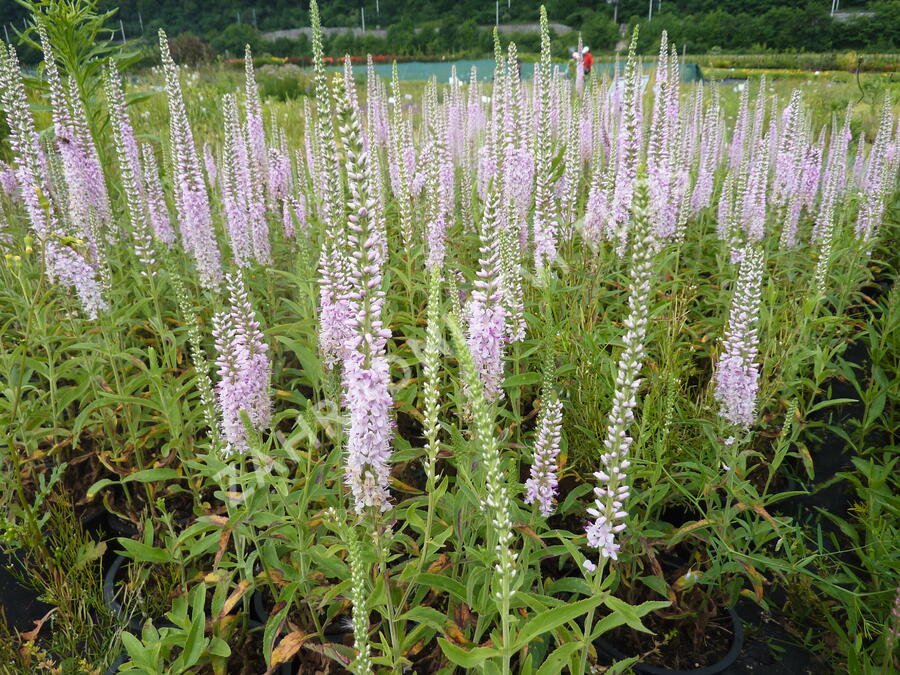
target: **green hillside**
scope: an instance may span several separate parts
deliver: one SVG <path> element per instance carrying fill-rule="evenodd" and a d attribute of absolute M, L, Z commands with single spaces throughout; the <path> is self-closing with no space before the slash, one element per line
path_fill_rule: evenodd
<path fill-rule="evenodd" d="M 574 0 L 548 0 L 546 4 L 550 18 L 580 32 L 596 52 L 613 51 L 619 39 L 618 24 L 641 24 L 640 50 L 651 54 L 663 29 L 667 30 L 671 41 L 693 53 L 713 51 L 822 51 L 849 50 L 889 52 L 900 48 L 900 0 L 841 0 L 841 17 L 830 17 L 831 0 L 814 0 L 806 4 L 781 0 L 653 0 L 653 19 L 648 21 L 649 0 L 620 0 L 618 7 L 610 2 L 581 3 Z M 373 52 L 408 56 L 485 55 L 491 52 L 490 32 L 479 27 L 494 25 L 496 5 L 488 0 L 441 2 L 433 0 L 337 0 L 322 2 L 321 13 L 323 26 L 359 28 L 364 10 L 367 28 L 387 29 L 387 35 L 331 36 L 325 49 L 333 54 Z M 99 0 L 100 8 L 118 8 L 117 19 L 128 38 L 152 37 L 161 26 L 172 36 L 190 32 L 222 55 L 236 55 L 245 41 L 274 56 L 308 56 L 309 44 L 305 38 L 273 41 L 263 38 L 267 32 L 308 26 L 307 2 L 299 0 Z M 498 13 L 501 23 L 532 23 L 537 19 L 539 3 L 501 0 Z M 8 0 L 0 4 L 0 22 L 14 41 L 12 26 L 22 26 L 27 11 L 19 3 Z M 529 30 L 514 36 L 523 52 L 537 51 L 537 34 Z"/>

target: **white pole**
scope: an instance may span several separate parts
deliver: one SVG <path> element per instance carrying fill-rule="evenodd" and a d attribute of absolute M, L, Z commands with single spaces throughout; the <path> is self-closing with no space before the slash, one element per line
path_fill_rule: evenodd
<path fill-rule="evenodd" d="M 653 5 L 653 0 L 649 0 L 648 18 L 648 22 L 653 20 L 652 19 Z"/>
<path fill-rule="evenodd" d="M 499 27 L 499 0 L 496 0 L 495 7 L 495 25 Z"/>
<path fill-rule="evenodd" d="M 379 0 L 375 0 L 376 8 L 376 15 L 379 16 L 380 16 L 380 11 Z"/>
<path fill-rule="evenodd" d="M 362 30 L 364 33 L 366 29 L 365 26 L 365 8 L 361 6 L 361 16 Z"/>

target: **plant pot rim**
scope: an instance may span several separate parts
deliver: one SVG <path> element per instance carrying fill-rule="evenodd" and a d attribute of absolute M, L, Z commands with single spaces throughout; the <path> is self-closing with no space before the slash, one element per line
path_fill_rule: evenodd
<path fill-rule="evenodd" d="M 727 607 L 726 612 L 730 616 L 733 626 L 733 639 L 729 651 L 716 663 L 696 669 L 686 670 L 676 670 L 654 665 L 637 662 L 631 666 L 636 672 L 648 675 L 717 675 L 735 663 L 743 647 L 744 641 L 744 634 L 742 622 L 736 611 Z M 619 660 L 631 658 L 600 636 L 594 642 L 595 648 L 600 652 Z"/>
<path fill-rule="evenodd" d="M 121 555 L 117 555 L 104 575 L 103 588 L 103 598 L 105 602 L 119 617 L 124 619 L 124 611 L 120 602 L 116 599 L 115 582 L 118 577 L 120 569 L 124 563 L 131 562 L 131 559 Z M 137 616 L 132 616 L 128 623 L 129 628 L 139 634 L 142 630 L 146 622 L 151 619 L 146 617 L 142 620 Z M 159 627 L 174 627 L 172 623 L 163 619 L 153 623 Z"/>
<path fill-rule="evenodd" d="M 116 600 L 114 584 L 119 572 L 120 567 L 131 559 L 121 555 L 117 555 L 104 576 L 103 591 L 103 597 L 105 602 L 119 617 L 123 617 L 123 609 L 121 604 Z M 105 675 L 115 675 L 119 667 L 129 659 L 124 649 L 120 655 L 107 670 Z M 131 630 L 140 635 L 145 623 L 137 617 L 132 617 L 128 625 Z M 282 675 L 291 675 L 291 664 L 288 662 L 281 664 L 278 672 Z M 252 628 L 262 627 L 264 624 L 254 621 L 251 617 L 250 624 Z M 174 627 L 171 623 L 167 621 L 159 622 L 159 627 Z"/>
<path fill-rule="evenodd" d="M 254 616 L 251 620 L 252 624 L 261 627 L 265 626 L 269 618 L 269 614 L 265 606 L 265 602 L 260 588 L 252 595 L 252 612 Z M 328 642 L 340 642 L 340 638 L 348 634 L 352 634 L 352 629 L 344 632 L 337 632 L 325 633 L 321 636 L 324 639 L 332 638 Z M 283 627 L 279 635 L 286 634 L 287 630 Z"/>

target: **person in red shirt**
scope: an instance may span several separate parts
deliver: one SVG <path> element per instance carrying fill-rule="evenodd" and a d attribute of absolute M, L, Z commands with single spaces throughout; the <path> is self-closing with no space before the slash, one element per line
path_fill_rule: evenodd
<path fill-rule="evenodd" d="M 588 46 L 583 46 L 583 54 L 582 61 L 583 71 L 586 76 L 590 74 L 593 62 L 592 54 L 590 52 Z"/>

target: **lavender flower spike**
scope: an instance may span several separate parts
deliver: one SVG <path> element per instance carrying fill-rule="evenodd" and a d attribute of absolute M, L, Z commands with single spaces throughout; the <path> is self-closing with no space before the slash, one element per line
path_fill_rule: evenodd
<path fill-rule="evenodd" d="M 53 201 L 47 198 L 51 192 L 43 155 L 34 126 L 15 49 L 0 44 L 0 101 L 5 109 L 16 179 L 33 233 L 44 251 L 49 279 L 75 289 L 87 318 L 93 319 L 108 309 L 100 279 L 101 272 L 92 256 L 89 247 L 64 245 L 59 240 L 64 236 L 71 236 L 76 233 L 68 231 Z"/>
<path fill-rule="evenodd" d="M 345 344 L 343 383 L 345 405 L 349 412 L 350 421 L 348 434 L 345 479 L 353 494 L 356 512 L 361 513 L 370 508 L 382 511 L 390 508 L 388 487 L 392 427 L 389 365 L 386 356 L 386 342 L 391 332 L 384 327 L 382 317 L 384 301 L 383 268 L 387 253 L 387 246 L 383 212 L 376 194 L 373 175 L 369 165 L 370 157 L 363 144 L 363 134 L 348 56 L 345 60 L 345 76 L 339 79 L 342 90 L 337 104 L 340 121 L 338 131 L 345 144 L 348 191 L 347 241 L 352 289 L 346 296 L 351 313 L 348 323 L 349 336 Z"/>
<path fill-rule="evenodd" d="M 271 365 L 267 346 L 239 273 L 226 277 L 229 308 L 216 314 L 213 320 L 215 345 L 219 355 L 216 363 L 220 380 L 216 388 L 219 410 L 222 418 L 221 431 L 227 445 L 225 452 L 229 454 L 249 451 L 248 435 L 241 413 L 245 413 L 253 430 L 262 430 L 269 425 L 272 415 L 270 393 Z"/>
<path fill-rule="evenodd" d="M 481 243 L 478 272 L 471 298 L 465 307 L 467 343 L 483 386 L 485 398 L 490 402 L 496 401 L 504 395 L 502 389 L 505 345 L 507 340 L 506 313 L 502 301 L 502 273 L 500 257 L 498 193 L 493 186 L 489 192 L 482 221 Z"/>
<path fill-rule="evenodd" d="M 714 376 L 715 388 L 714 396 L 721 406 L 720 415 L 731 424 L 748 427 L 753 423 L 758 385 L 759 369 L 756 359 L 758 350 L 757 321 L 759 312 L 763 265 L 763 253 L 749 246 L 744 252 L 738 277 L 737 285 L 730 312 L 728 324 L 723 342 L 723 351 Z"/>
<path fill-rule="evenodd" d="M 218 289 L 222 276 L 220 254 L 213 226 L 208 193 L 190 123 L 188 119 L 177 67 L 171 56 L 165 31 L 159 30 L 159 40 L 170 118 L 170 142 L 176 207 L 184 248 L 194 256 L 202 287 L 212 290 Z"/>
<path fill-rule="evenodd" d="M 624 324 L 627 330 L 623 337 L 624 349 L 619 358 L 614 396 L 601 459 L 603 467 L 594 474 L 599 484 L 594 490 L 596 504 L 586 511 L 595 519 L 586 529 L 588 545 L 599 549 L 601 557 L 616 560 L 619 547 L 615 536 L 625 529 L 625 504 L 630 494 L 625 471 L 630 465 L 627 454 L 634 439 L 628 433 L 634 418 L 633 411 L 636 405 L 648 318 L 656 243 L 649 217 L 649 197 L 647 179 L 640 175 L 636 181 L 632 204 L 633 234 L 631 241 L 631 289 L 628 301 L 629 312 Z"/>
<path fill-rule="evenodd" d="M 534 462 L 531 468 L 530 477 L 525 484 L 526 491 L 525 504 L 537 502 L 541 513 L 545 518 L 553 513 L 558 483 L 556 472 L 558 455 L 560 450 L 560 430 L 562 419 L 562 403 L 555 392 L 551 391 L 541 411 L 534 451 Z"/>

